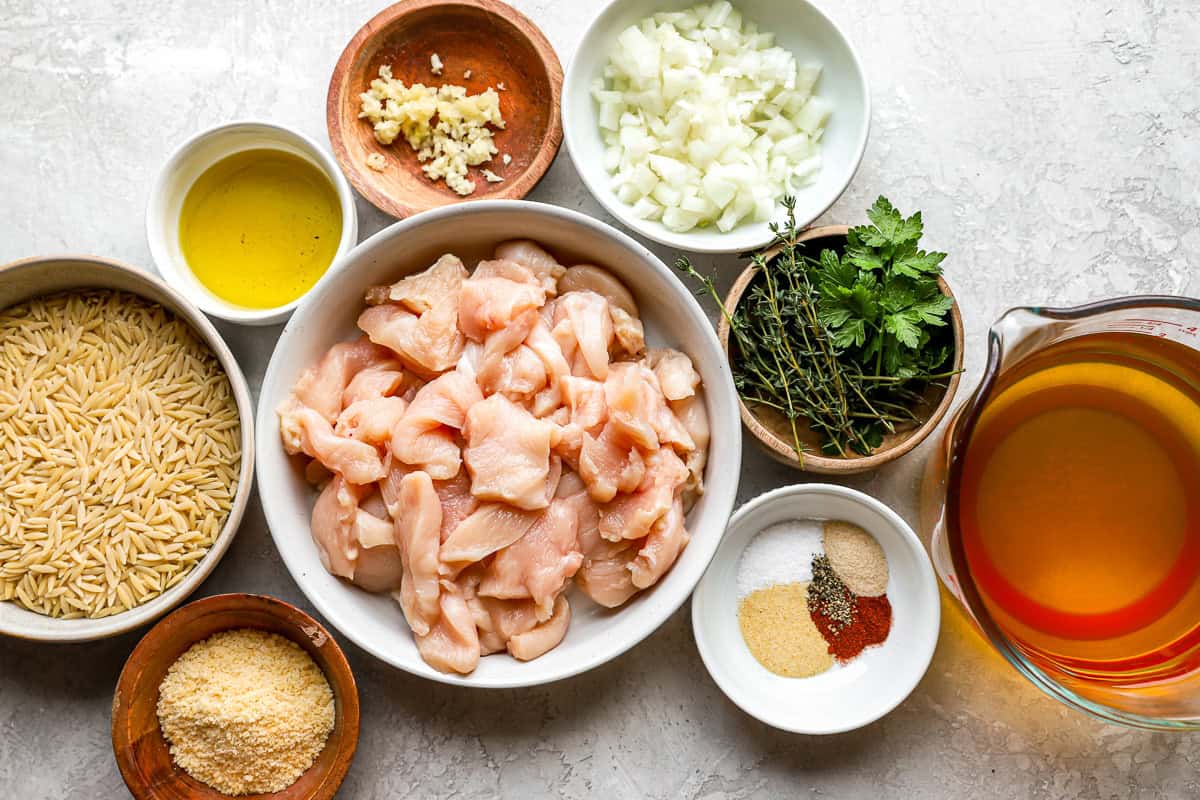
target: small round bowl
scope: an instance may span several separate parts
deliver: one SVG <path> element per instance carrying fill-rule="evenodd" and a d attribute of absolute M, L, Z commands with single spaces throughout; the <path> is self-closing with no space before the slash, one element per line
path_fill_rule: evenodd
<path fill-rule="evenodd" d="M 750 501 L 734 514 L 721 544 L 692 599 L 692 620 L 696 642 L 704 664 L 722 691 L 745 712 L 774 727 L 795 733 L 832 734 L 860 728 L 888 714 L 910 694 L 927 670 L 936 646 L 940 624 L 940 601 L 935 575 L 920 540 L 900 516 L 876 499 L 850 488 L 825 484 L 807 484 L 777 488 Z M 791 519 L 838 519 L 858 524 L 876 538 L 886 554 L 890 573 L 887 594 L 894 614 L 888 638 L 839 668 L 808 678 L 786 678 L 771 673 L 756 660 L 744 642 L 739 628 L 737 574 L 742 552 L 757 533 L 768 526 Z"/>
<path fill-rule="evenodd" d="M 180 212 L 188 191 L 196 180 L 212 165 L 238 152 L 256 149 L 278 150 L 303 158 L 321 170 L 336 190 L 342 215 L 342 232 L 334 258 L 318 283 L 334 273 L 340 260 L 357 242 L 358 224 L 353 192 L 332 157 L 310 138 L 294 129 L 271 123 L 255 121 L 240 121 L 221 125 L 196 134 L 177 148 L 161 170 L 152 188 L 146 214 L 147 241 L 156 267 L 165 280 L 207 314 L 232 322 L 249 325 L 270 325 L 284 321 L 299 303 L 303 296 L 284 305 L 265 309 L 252 309 L 233 304 L 216 296 L 199 281 L 186 262 L 179 243 Z"/>
<path fill-rule="evenodd" d="M 857 474 L 878 468 L 908 453 L 933 432 L 949 409 L 960 382 L 964 347 L 964 331 L 960 309 L 956 301 L 950 312 L 954 348 L 951 369 L 956 371 L 944 387 L 929 385 L 916 412 L 925 419 L 921 424 L 885 435 L 883 443 L 869 455 L 848 457 L 821 455 L 820 438 L 805 425 L 799 432 L 801 443 L 807 447 L 802 462 L 796 454 L 785 418 L 769 410 L 751 409 L 739 398 L 740 415 L 745 426 L 769 456 L 781 463 L 808 472 L 837 475 Z M 811 243 L 814 257 L 824 247 L 843 247 L 849 227 L 842 224 L 809 228 L 798 237 L 798 241 Z M 725 298 L 724 307 L 731 316 L 758 270 L 751 265 L 743 271 Z M 722 314 L 718 324 L 718 337 L 728 360 L 730 329 L 728 319 Z M 954 297 L 944 278 L 938 280 L 943 295 Z M 779 252 L 777 247 L 763 254 L 768 260 Z"/>
<path fill-rule="evenodd" d="M 158 723 L 157 706 L 160 685 L 171 665 L 192 645 L 222 630 L 255 628 L 283 636 L 305 649 L 324 673 L 335 697 L 335 724 L 325 746 L 310 768 L 284 791 L 252 796 L 277 800 L 327 800 L 334 797 L 351 764 L 357 743 L 359 723 L 359 704 L 355 680 L 342 650 L 321 624 L 302 611 L 276 598 L 249 594 L 223 594 L 202 599 L 181 608 L 152 628 L 134 649 L 123 669 L 113 698 L 112 735 L 114 753 L 123 778 L 135 800 L 219 800 L 230 797 L 192 778 L 174 763 Z"/>
<path fill-rule="evenodd" d="M 820 150 L 822 165 L 814 183 L 795 191 L 797 225 L 806 226 L 827 210 L 843 193 L 856 172 L 864 154 L 870 125 L 870 94 L 860 60 L 850 40 L 822 10 L 808 0 L 740 0 L 735 5 L 745 18 L 757 23 L 761 31 L 775 33 L 777 44 L 793 53 L 799 63 L 819 62 L 824 68 L 815 92 L 832 102 L 834 109 L 823 134 Z M 598 123 L 598 109 L 591 93 L 593 81 L 602 76 L 617 36 L 625 29 L 658 12 L 680 10 L 696 5 L 695 0 L 614 0 L 592 21 L 570 62 L 564 83 L 563 120 L 567 149 L 576 168 L 591 193 L 607 211 L 639 235 L 680 250 L 705 253 L 732 253 L 760 249 L 773 239 L 768 222 L 746 222 L 723 234 L 715 226 L 676 234 L 660 222 L 635 218 L 631 207 L 620 201 L 610 186 L 611 175 L 604 166 L 604 147 Z"/>
<path fill-rule="evenodd" d="M 259 459 L 257 471 L 266 518 L 280 556 L 303 592 L 329 622 L 351 640 L 385 662 L 416 675 L 454 685 L 499 688 L 540 685 L 578 674 L 615 658 L 652 633 L 685 602 L 718 546 L 736 496 L 741 458 L 741 434 L 733 382 L 712 327 L 695 298 L 662 261 L 630 237 L 579 212 L 530 201 L 479 201 L 428 211 L 392 225 L 364 241 L 347 258 L 337 281 L 324 285 L 304 302 L 283 331 L 267 369 L 259 400 Z M 574 594 L 570 626 L 562 644 L 530 662 L 519 662 L 504 652 L 485 657 L 471 675 L 446 675 L 422 661 L 399 605 L 386 594 L 371 594 L 332 575 L 323 567 L 309 529 L 315 493 L 295 459 L 288 458 L 280 440 L 277 410 L 301 375 L 334 344 L 362 334 L 356 327 L 365 289 L 425 269 L 445 252 L 455 253 L 469 265 L 490 256 L 497 243 L 516 237 L 534 238 L 566 264 L 592 263 L 606 267 L 625 283 L 638 302 L 650 347 L 673 346 L 689 355 L 702 379 L 711 431 L 704 491 L 685 521 L 692 539 L 673 566 L 655 586 L 612 611 Z"/>
<path fill-rule="evenodd" d="M 37 296 L 73 289 L 96 288 L 126 291 L 162 305 L 190 324 L 217 357 L 230 382 L 237 406 L 241 429 L 241 459 L 238 488 L 226 522 L 207 553 L 178 584 L 148 602 L 112 616 L 98 619 L 61 619 L 32 612 L 10 602 L 0 603 L 0 633 L 18 638 L 50 642 L 79 642 L 111 637 L 150 622 L 184 601 L 216 567 L 236 535 L 252 490 L 255 457 L 254 408 L 244 375 L 234 356 L 210 321 L 188 300 L 153 275 L 115 261 L 89 256 L 48 256 L 25 259 L 0 267 L 0 310 Z"/>
<path fill-rule="evenodd" d="M 544 34 L 524 15 L 498 0 L 410 0 L 387 7 L 364 25 L 348 43 L 334 69 L 327 96 L 326 115 L 329 139 L 339 164 L 356 189 L 378 209 L 399 219 L 440 206 L 478 199 L 521 199 L 535 187 L 555 158 L 563 138 L 559 107 L 564 75 L 559 60 Z M 370 122 L 359 118 L 360 98 L 383 65 L 390 65 L 395 79 L 429 86 L 460 85 L 473 95 L 496 87 L 505 128 L 493 132 L 498 155 L 468 172 L 477 186 L 471 196 L 459 196 L 441 180 L 433 182 L 424 175 L 414 152 L 402 138 L 387 147 L 376 142 Z M 366 166 L 366 158 L 380 153 L 386 161 L 382 172 Z M 440 76 L 431 72 L 431 58 L 436 53 L 445 65 Z M 504 179 L 500 182 L 487 182 L 479 172 L 486 167 Z M 511 162 L 504 165 L 501 154 L 509 154 Z"/>

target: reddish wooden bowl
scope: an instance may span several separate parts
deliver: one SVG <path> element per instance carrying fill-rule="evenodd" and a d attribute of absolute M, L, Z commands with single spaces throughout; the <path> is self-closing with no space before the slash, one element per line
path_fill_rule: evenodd
<path fill-rule="evenodd" d="M 552 163 L 562 141 L 560 106 L 563 72 L 554 50 L 540 30 L 520 12 L 497 0 L 407 0 L 386 8 L 361 28 L 346 47 L 336 65 L 328 89 L 326 112 L 329 138 L 339 166 L 358 191 L 379 209 L 400 219 L 435 207 L 475 199 L 519 199 L 532 190 Z M 468 170 L 477 187 L 473 194 L 462 198 L 440 181 L 432 182 L 423 174 L 415 153 L 401 138 L 388 147 L 378 144 L 369 121 L 358 118 L 361 92 L 366 91 L 382 65 L 391 65 L 394 77 L 408 83 L 463 85 L 472 95 L 496 87 L 506 128 L 493 132 L 498 154 L 490 161 Z M 366 166 L 367 155 L 382 153 L 387 163 L 382 172 Z M 441 75 L 432 74 L 429 61 L 435 52 L 445 64 Z M 504 182 L 488 183 L 479 172 L 491 168 Z M 511 155 L 511 163 L 504 165 L 500 154 Z"/>
<path fill-rule="evenodd" d="M 125 782 L 135 800 L 222 800 L 228 796 L 192 778 L 173 762 L 156 718 L 159 686 L 171 664 L 193 644 L 223 630 L 253 627 L 284 636 L 304 648 L 324 672 L 333 692 L 336 708 L 334 729 L 316 761 L 293 785 L 280 792 L 247 796 L 256 799 L 291 800 L 327 800 L 335 795 L 348 770 L 357 745 L 359 712 L 356 684 L 343 652 L 321 624 L 295 607 L 274 598 L 248 594 L 227 594 L 204 598 L 180 608 L 153 627 L 137 645 L 123 669 L 113 698 L 112 731 L 114 754 Z"/>

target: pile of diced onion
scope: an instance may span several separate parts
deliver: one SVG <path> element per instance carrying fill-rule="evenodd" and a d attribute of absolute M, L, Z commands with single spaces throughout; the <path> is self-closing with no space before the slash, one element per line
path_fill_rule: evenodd
<path fill-rule="evenodd" d="M 774 36 L 746 20 L 727 2 L 721 1 L 681 11 L 658 13 L 621 33 L 602 77 L 593 88 L 613 191 L 641 219 L 656 220 L 675 233 L 712 225 L 725 232 L 744 222 L 769 220 L 780 197 L 813 181 L 820 168 L 819 142 L 832 105 L 812 93 L 822 68 L 814 64 L 799 65 L 791 53 L 774 45 Z"/>

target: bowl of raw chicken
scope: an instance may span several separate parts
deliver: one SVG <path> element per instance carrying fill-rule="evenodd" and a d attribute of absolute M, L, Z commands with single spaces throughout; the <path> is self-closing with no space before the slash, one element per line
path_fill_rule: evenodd
<path fill-rule="evenodd" d="M 720 541 L 735 499 L 741 444 L 735 389 L 713 329 L 694 298 L 661 261 L 630 237 L 576 212 L 533 202 L 480 201 L 423 213 L 382 230 L 349 253 L 334 278 L 318 287 L 287 323 L 269 365 L 259 403 L 259 487 L 267 520 L 283 561 L 310 601 L 342 633 L 375 656 L 406 671 L 445 682 L 495 688 L 543 684 L 582 672 L 618 656 L 658 628 L 689 597 Z"/>

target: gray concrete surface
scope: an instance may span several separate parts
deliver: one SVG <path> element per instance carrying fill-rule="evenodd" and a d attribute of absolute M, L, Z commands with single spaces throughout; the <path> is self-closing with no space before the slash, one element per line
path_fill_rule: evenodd
<path fill-rule="evenodd" d="M 827 222 L 853 221 L 879 192 L 903 208 L 924 210 L 929 245 L 950 252 L 946 273 L 958 294 L 969 330 L 967 390 L 978 376 L 988 322 L 1013 303 L 1069 304 L 1136 291 L 1200 295 L 1200 6 L 1189 0 L 883 0 L 825 0 L 861 48 L 875 97 L 874 126 L 863 167 Z M 886 719 L 858 732 L 818 739 L 778 733 L 741 714 L 710 681 L 694 649 L 686 607 L 633 652 L 589 674 L 541 689 L 482 693 L 436 685 L 395 671 L 346 643 L 364 701 L 360 746 L 343 797 L 640 797 L 721 800 L 788 797 L 1168 798 L 1200 794 L 1200 737 L 1124 731 L 1069 712 L 1011 674 L 948 605 L 939 648 L 929 673 L 911 698 Z M 236 118 L 261 117 L 299 126 L 324 142 L 324 96 L 330 68 L 352 33 L 384 4 L 362 0 L 220 0 L 216 2 L 0 0 L 0 262 L 35 254 L 90 251 L 149 267 L 142 215 L 152 179 L 172 146 L 203 127 Z M 126 797 L 109 745 L 109 703 L 116 676 L 141 631 L 108 641 L 65 648 L 0 640 L 0 796 L 18 799 Z M 201 594 L 240 590 L 270 593 L 308 607 L 276 556 L 256 499 L 236 542 Z M 516 4 L 539 23 L 566 62 L 600 0 L 524 0 Z M 876 494 L 915 522 L 917 477 L 928 447 L 852 485 Z M 563 152 L 533 197 L 602 217 Z M 279 329 L 223 328 L 255 387 Z M 740 498 L 799 479 L 747 447 Z M 360 201 L 362 236 L 389 221 Z M 731 280 L 737 263 L 723 258 L 699 260 Z"/>

